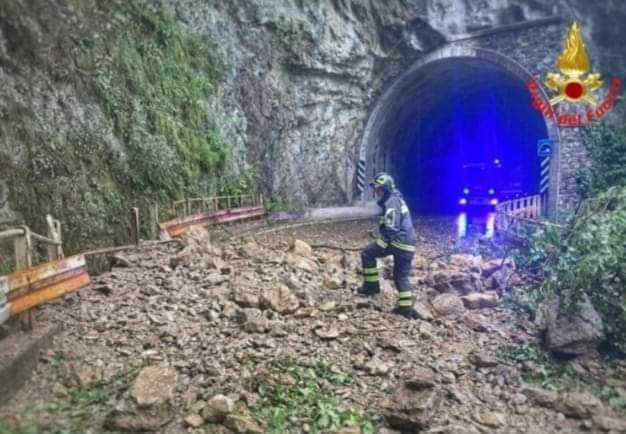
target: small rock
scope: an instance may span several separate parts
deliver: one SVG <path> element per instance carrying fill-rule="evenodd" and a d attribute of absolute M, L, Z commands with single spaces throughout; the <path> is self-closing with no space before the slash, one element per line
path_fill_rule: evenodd
<path fill-rule="evenodd" d="M 242 325 L 244 330 L 248 333 L 264 333 L 268 331 L 270 325 L 268 320 L 265 318 L 260 310 L 255 308 L 246 308 L 237 310 L 236 315 L 236 320 Z"/>
<path fill-rule="evenodd" d="M 437 296 L 432 302 L 434 309 L 442 316 L 460 316 L 465 310 L 462 299 L 457 296 L 453 294 L 449 293 L 445 293 Z"/>
<path fill-rule="evenodd" d="M 430 309 L 423 304 L 419 302 L 415 302 L 413 306 L 415 312 L 418 318 L 424 321 L 431 321 L 435 318 L 430 310 Z"/>
<path fill-rule="evenodd" d="M 365 370 L 369 373 L 374 376 L 385 376 L 389 373 L 390 367 L 389 365 L 384 363 L 380 360 L 375 358 L 365 364 Z"/>
<path fill-rule="evenodd" d="M 235 279 L 231 281 L 231 293 L 232 301 L 238 305 L 245 308 L 255 308 L 259 306 L 259 298 L 258 289 L 251 287 L 252 283 L 239 279 Z"/>
<path fill-rule="evenodd" d="M 200 415 L 196 414 L 189 414 L 184 420 L 185 424 L 193 428 L 197 428 L 203 425 L 204 424 L 204 420 Z"/>
<path fill-rule="evenodd" d="M 235 403 L 232 399 L 224 395 L 214 395 L 207 403 L 202 413 L 203 418 L 208 422 L 215 423 L 222 422 L 226 417 L 228 415 L 234 411 Z"/>
<path fill-rule="evenodd" d="M 122 412 L 114 410 L 105 417 L 104 428 L 112 431 L 133 432 L 149 432 L 156 431 L 172 419 L 173 415 L 172 411 L 160 411 L 155 414 L 144 412 L 134 413 Z"/>
<path fill-rule="evenodd" d="M 329 301 L 323 304 L 319 307 L 320 311 L 327 312 L 329 312 L 335 310 L 337 303 L 333 301 Z"/>
<path fill-rule="evenodd" d="M 292 251 L 297 255 L 305 257 L 309 257 L 313 256 L 313 250 L 311 246 L 302 240 L 296 239 L 293 244 L 292 247 Z"/>
<path fill-rule="evenodd" d="M 479 368 L 486 367 L 493 367 L 498 365 L 499 363 L 495 357 L 479 351 L 474 349 L 468 356 L 469 361 L 473 364 Z"/>
<path fill-rule="evenodd" d="M 69 395 L 68 389 L 62 384 L 60 383 L 55 383 L 52 389 L 52 393 L 56 398 L 61 399 L 67 398 Z"/>
<path fill-rule="evenodd" d="M 159 407 L 171 404 L 178 377 L 177 371 L 174 368 L 166 366 L 150 366 L 142 369 L 138 375 L 130 389 L 130 393 L 140 408 L 151 407 Z"/>
<path fill-rule="evenodd" d="M 112 266 L 123 267 L 128 268 L 133 267 L 134 264 L 126 256 L 121 253 L 117 253 L 113 255 L 112 256 L 110 260 Z"/>
<path fill-rule="evenodd" d="M 483 293 L 471 293 L 467 295 L 461 297 L 465 307 L 469 309 L 476 309 L 491 308 L 499 306 L 500 301 L 496 292 L 494 291 L 488 291 Z"/>
<path fill-rule="evenodd" d="M 626 432 L 626 420 L 624 419 L 613 418 L 605 416 L 597 415 L 593 415 L 593 421 L 596 426 L 605 431 L 613 431 L 621 433 Z"/>
<path fill-rule="evenodd" d="M 516 393 L 512 398 L 511 401 L 517 406 L 525 404 L 528 400 L 528 399 L 525 394 L 520 393 Z"/>
<path fill-rule="evenodd" d="M 329 327 L 331 328 L 319 328 L 315 330 L 315 334 L 322 339 L 328 340 L 333 339 L 335 339 L 340 336 L 340 331 L 333 327 Z"/>
<path fill-rule="evenodd" d="M 332 275 L 334 276 L 329 277 L 324 280 L 324 286 L 326 289 L 333 290 L 341 289 L 344 285 L 343 279 L 336 275 Z"/>
<path fill-rule="evenodd" d="M 538 387 L 529 387 L 522 391 L 530 401 L 537 405 L 547 408 L 555 408 L 558 398 L 558 394 Z"/>
<path fill-rule="evenodd" d="M 479 332 L 487 332 L 489 329 L 489 325 L 487 319 L 483 316 L 477 313 L 469 313 L 463 316 L 463 322 L 466 326 L 472 330 Z"/>
<path fill-rule="evenodd" d="M 361 430 L 360 427 L 344 427 L 337 431 L 336 430 L 336 434 L 361 434 Z"/>
<path fill-rule="evenodd" d="M 498 428 L 506 425 L 506 418 L 504 414 L 496 412 L 491 411 L 487 412 L 479 413 L 474 415 L 474 419 L 479 423 L 486 426 L 494 428 Z"/>
<path fill-rule="evenodd" d="M 228 428 L 238 434 L 262 434 L 265 432 L 262 428 L 253 418 L 246 416 L 241 415 L 229 414 L 223 424 Z"/>

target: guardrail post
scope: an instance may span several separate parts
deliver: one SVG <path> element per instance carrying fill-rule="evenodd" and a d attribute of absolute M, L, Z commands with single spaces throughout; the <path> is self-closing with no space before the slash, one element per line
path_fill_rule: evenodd
<path fill-rule="evenodd" d="M 30 229 L 25 226 L 21 228 L 24 230 L 24 235 L 16 237 L 14 240 L 15 264 L 16 271 L 18 271 L 32 267 L 32 244 L 30 234 Z M 31 331 L 34 327 L 34 317 L 31 309 L 18 315 L 18 324 L 22 331 Z"/>
<path fill-rule="evenodd" d="M 158 203 L 154 203 L 149 209 L 150 229 L 150 235 L 152 240 L 158 239 L 159 210 L 159 206 Z"/>
<path fill-rule="evenodd" d="M 130 217 L 131 218 L 130 225 L 130 238 L 132 244 L 139 245 L 139 209 L 136 207 L 132 207 Z"/>
<path fill-rule="evenodd" d="M 47 250 L 48 257 L 48 261 L 52 262 L 63 257 L 62 244 L 61 236 L 60 231 L 60 222 L 48 214 L 46 216 L 46 220 L 48 228 L 47 236 L 52 240 L 60 244 L 55 245 L 48 245 Z"/>

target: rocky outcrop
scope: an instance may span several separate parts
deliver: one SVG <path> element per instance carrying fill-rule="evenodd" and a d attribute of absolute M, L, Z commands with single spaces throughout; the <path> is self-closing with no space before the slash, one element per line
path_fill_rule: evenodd
<path fill-rule="evenodd" d="M 353 199 L 358 143 L 371 108 L 380 93 L 414 61 L 452 40 L 466 37 L 471 32 L 549 16 L 584 17 L 589 36 L 588 45 L 599 69 L 608 75 L 623 76 L 623 52 L 619 34 L 625 11 L 621 5 L 559 0 L 549 3 L 525 0 L 489 0 L 479 3 L 446 0 L 297 2 L 248 0 L 209 3 L 196 0 L 167 0 L 161 3 L 184 35 L 205 43 L 216 73 L 211 84 L 212 91 L 199 96 L 206 133 L 217 138 L 204 148 L 187 153 L 171 145 L 165 136 L 151 126 L 141 85 L 127 87 L 129 73 L 120 62 L 120 45 L 126 46 L 128 40 L 118 36 L 146 21 L 136 12 L 150 8 L 129 9 L 126 2 L 17 0 L 0 4 L 0 151 L 0 223 L 20 220 L 34 225 L 40 218 L 40 207 L 63 219 L 67 239 L 99 240 L 125 237 L 126 211 L 130 198 L 162 197 L 200 188 L 189 181 L 199 171 L 206 175 L 200 189 L 215 189 L 220 183 L 246 173 L 254 166 L 258 187 L 276 201 L 314 205 L 345 204 Z M 520 38 L 494 35 L 475 42 L 505 54 L 517 54 L 525 48 Z M 219 140 L 228 146 L 211 157 L 219 162 L 214 172 L 200 166 L 189 168 L 185 155 L 210 154 Z M 167 121 L 169 129 L 185 122 L 176 117 Z M 553 53 L 539 53 L 540 58 L 553 64 Z M 549 43 L 560 45 L 562 32 L 559 28 L 559 38 Z M 124 130 L 126 120 L 134 127 Z M 83 222 L 91 223 L 86 234 Z"/>

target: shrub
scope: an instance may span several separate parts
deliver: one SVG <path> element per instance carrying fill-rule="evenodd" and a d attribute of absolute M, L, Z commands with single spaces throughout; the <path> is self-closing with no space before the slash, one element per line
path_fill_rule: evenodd
<path fill-rule="evenodd" d="M 567 301 L 571 309 L 587 294 L 603 319 L 609 345 L 626 354 L 626 187 L 613 187 L 595 198 L 587 200 L 580 209 L 571 225 L 558 253 L 544 265 L 546 276 L 542 289 L 562 294 L 567 290 L 568 296 Z"/>

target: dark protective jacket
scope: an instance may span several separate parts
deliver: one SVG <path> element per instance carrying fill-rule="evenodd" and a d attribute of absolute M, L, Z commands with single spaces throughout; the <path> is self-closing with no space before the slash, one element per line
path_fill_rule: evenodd
<path fill-rule="evenodd" d="M 415 251 L 416 237 L 411 218 L 410 212 L 400 192 L 396 189 L 386 194 L 381 200 L 377 202 L 382 209 L 379 228 L 381 236 L 378 243 L 383 249 L 387 245 L 391 245 L 405 251 Z"/>

